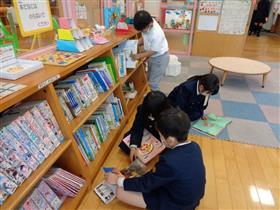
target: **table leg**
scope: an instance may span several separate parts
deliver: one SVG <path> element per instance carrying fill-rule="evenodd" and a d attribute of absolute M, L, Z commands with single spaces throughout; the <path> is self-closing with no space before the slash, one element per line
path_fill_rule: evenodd
<path fill-rule="evenodd" d="M 225 78 L 226 80 L 227 73 L 228 72 L 224 71 L 221 83 L 221 86 L 225 85 L 224 84 Z"/>
<path fill-rule="evenodd" d="M 266 80 L 268 73 L 264 74 L 263 74 L 262 87 L 263 88 L 264 88 L 264 84 Z"/>
<path fill-rule="evenodd" d="M 214 70 L 214 66 L 211 66 L 210 74 L 212 74 Z"/>

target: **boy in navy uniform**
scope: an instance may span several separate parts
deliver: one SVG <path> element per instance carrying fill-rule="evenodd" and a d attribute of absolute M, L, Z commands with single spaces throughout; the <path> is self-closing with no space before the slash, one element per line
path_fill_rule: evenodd
<path fill-rule="evenodd" d="M 117 199 L 134 206 L 151 210 L 194 210 L 199 204 L 200 199 L 203 197 L 205 188 L 205 169 L 201 151 L 198 144 L 190 141 L 186 141 L 190 127 L 190 121 L 186 113 L 176 108 L 171 108 L 162 112 L 157 119 L 157 126 L 161 140 L 168 149 L 160 155 L 159 163 L 157 163 L 155 172 L 149 172 L 140 177 L 130 178 L 125 178 L 115 170 L 114 173 L 105 173 L 105 179 L 108 183 L 117 185 Z"/>
<path fill-rule="evenodd" d="M 178 107 L 186 113 L 189 117 L 191 121 L 195 121 L 199 119 L 207 120 L 207 116 L 204 116 L 204 110 L 207 108 L 210 95 L 214 95 L 218 93 L 219 89 L 219 78 L 214 74 L 207 74 L 203 75 L 197 75 L 190 78 L 173 89 L 168 96 L 169 101 L 173 107 Z"/>

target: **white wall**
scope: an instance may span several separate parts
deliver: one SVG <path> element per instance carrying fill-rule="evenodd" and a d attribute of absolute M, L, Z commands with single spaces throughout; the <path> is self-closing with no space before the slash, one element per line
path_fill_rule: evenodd
<path fill-rule="evenodd" d="M 160 18 L 160 0 L 145 0 L 144 7 L 145 10 L 149 12 L 152 16 L 155 16 Z"/>

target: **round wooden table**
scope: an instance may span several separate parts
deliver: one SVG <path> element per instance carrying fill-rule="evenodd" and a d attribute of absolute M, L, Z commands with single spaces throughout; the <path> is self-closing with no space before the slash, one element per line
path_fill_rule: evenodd
<path fill-rule="evenodd" d="M 234 73 L 252 75 L 263 75 L 262 86 L 263 88 L 267 76 L 270 71 L 271 71 L 271 67 L 261 62 L 249 59 L 237 57 L 217 57 L 209 60 L 209 64 L 211 65 L 211 69 L 210 73 L 213 73 L 214 69 L 215 68 L 219 70 L 224 71 L 221 83 L 221 86 L 223 86 L 225 80 L 228 73 Z"/>

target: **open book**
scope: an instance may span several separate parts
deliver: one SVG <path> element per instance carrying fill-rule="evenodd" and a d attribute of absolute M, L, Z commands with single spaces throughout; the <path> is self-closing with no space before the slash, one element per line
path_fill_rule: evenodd
<path fill-rule="evenodd" d="M 148 131 L 146 130 L 145 129 L 143 135 L 142 139 L 141 148 L 138 148 L 138 153 L 137 155 L 139 160 L 145 164 L 149 162 L 151 160 L 157 155 L 162 152 L 165 148 L 165 146 Z M 123 139 L 123 141 L 129 148 L 130 144 L 130 135 L 129 135 Z"/>
<path fill-rule="evenodd" d="M 192 128 L 198 131 L 210 136 L 211 137 L 216 137 L 232 120 L 219 116 L 214 115 L 216 114 L 210 113 L 208 115 L 207 113 L 208 120 L 203 120 L 201 119 L 197 121 L 197 122 L 193 124 Z"/>

